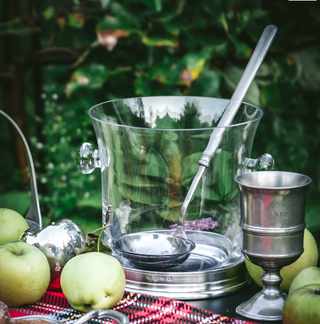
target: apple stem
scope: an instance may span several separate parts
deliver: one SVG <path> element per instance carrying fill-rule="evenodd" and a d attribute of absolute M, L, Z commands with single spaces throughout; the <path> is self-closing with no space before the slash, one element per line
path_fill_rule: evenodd
<path fill-rule="evenodd" d="M 102 227 L 102 228 L 99 235 L 97 245 L 97 252 L 100 252 L 100 242 L 102 237 L 102 233 L 104 232 L 105 227 Z"/>
<path fill-rule="evenodd" d="M 107 230 L 109 235 L 110 235 L 111 238 L 111 232 L 110 234 L 109 227 L 111 225 L 107 224 L 104 224 L 103 227 L 102 227 L 92 232 L 92 233 L 97 231 L 98 230 L 102 229 L 101 230 L 100 233 L 98 237 L 97 248 L 97 252 L 100 252 L 100 243 L 104 230 Z"/>

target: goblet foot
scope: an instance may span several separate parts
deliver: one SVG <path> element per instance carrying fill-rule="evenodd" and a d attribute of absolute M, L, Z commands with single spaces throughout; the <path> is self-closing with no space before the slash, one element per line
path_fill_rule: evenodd
<path fill-rule="evenodd" d="M 287 295 L 281 291 L 275 291 L 273 288 L 272 290 L 264 288 L 249 300 L 241 304 L 236 308 L 236 312 L 240 315 L 249 318 L 257 320 L 268 321 L 277 321 L 282 319 L 282 311 L 284 303 L 287 297 Z"/>

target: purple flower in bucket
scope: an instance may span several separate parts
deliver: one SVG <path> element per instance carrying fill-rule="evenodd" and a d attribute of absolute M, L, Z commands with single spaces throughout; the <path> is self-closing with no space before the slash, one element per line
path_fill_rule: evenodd
<path fill-rule="evenodd" d="M 197 231 L 213 229 L 219 225 L 220 224 L 216 221 L 215 221 L 210 217 L 206 218 L 204 218 L 199 220 L 187 221 L 185 221 L 185 230 L 197 230 Z M 179 224 L 174 224 L 170 226 L 170 229 L 176 229 L 178 225 Z"/>

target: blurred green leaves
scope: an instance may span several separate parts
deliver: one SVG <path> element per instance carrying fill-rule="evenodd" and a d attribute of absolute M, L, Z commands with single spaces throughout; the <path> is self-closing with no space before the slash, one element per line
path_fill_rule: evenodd
<path fill-rule="evenodd" d="M 228 66 L 223 74 L 227 89 L 232 93 L 233 93 L 237 85 L 238 84 L 243 73 L 243 70 L 237 67 L 233 66 L 229 65 L 231 66 Z M 255 105 L 260 106 L 260 90 L 255 80 L 254 80 L 249 88 L 245 97 L 244 100 Z"/>
<path fill-rule="evenodd" d="M 66 87 L 66 92 L 69 97 L 73 92 L 74 92 L 81 88 L 85 87 L 91 89 L 97 89 L 101 87 L 108 78 L 108 67 L 100 64 L 92 64 L 92 65 L 80 68 L 73 72 L 69 81 Z"/>
<path fill-rule="evenodd" d="M 74 28 L 82 28 L 84 26 L 85 22 L 85 20 L 82 14 L 76 13 L 72 13 L 68 15 L 68 25 Z"/>
<path fill-rule="evenodd" d="M 9 34 L 18 35 L 22 36 L 31 34 L 35 32 L 40 32 L 40 28 L 36 25 L 32 19 L 24 18 L 26 19 L 18 18 L 18 17 L 13 19 L 6 22 L 1 22 L 0 25 L 0 35 L 7 35 Z"/>
<path fill-rule="evenodd" d="M 201 72 L 207 67 L 210 60 L 212 56 L 213 50 L 212 48 L 206 48 L 199 52 L 191 52 L 187 53 L 183 58 L 184 63 L 185 62 L 186 67 L 191 74 L 192 76 L 192 80 L 193 80 L 197 79 Z"/>
<path fill-rule="evenodd" d="M 30 206 L 31 198 L 30 194 L 27 193 L 23 191 L 12 190 L 12 191 L 6 193 L 1 195 L 0 198 L 0 204 L 1 208 L 7 208 L 12 209 L 21 214 L 21 215 L 25 215 L 27 212 Z"/>
<path fill-rule="evenodd" d="M 140 0 L 140 1 L 148 6 L 154 10 L 158 12 L 160 12 L 162 9 L 162 0 Z"/>

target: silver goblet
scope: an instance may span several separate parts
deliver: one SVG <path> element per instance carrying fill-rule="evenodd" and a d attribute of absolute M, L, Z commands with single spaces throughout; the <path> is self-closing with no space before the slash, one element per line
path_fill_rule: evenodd
<path fill-rule="evenodd" d="M 281 268 L 290 264 L 297 260 L 303 251 L 303 241 L 305 225 L 305 209 L 306 195 L 311 179 L 304 175 L 290 172 L 274 171 L 244 173 L 235 178 L 240 192 L 240 198 L 241 218 L 240 225 L 243 231 L 243 242 L 242 251 L 245 257 L 253 263 L 262 267 L 265 272 L 261 278 L 263 285 L 262 290 L 247 301 L 239 305 L 235 310 L 239 315 L 257 320 L 272 321 L 281 320 L 282 309 L 287 295 L 281 291 L 280 286 L 282 279 L 280 272 Z"/>

